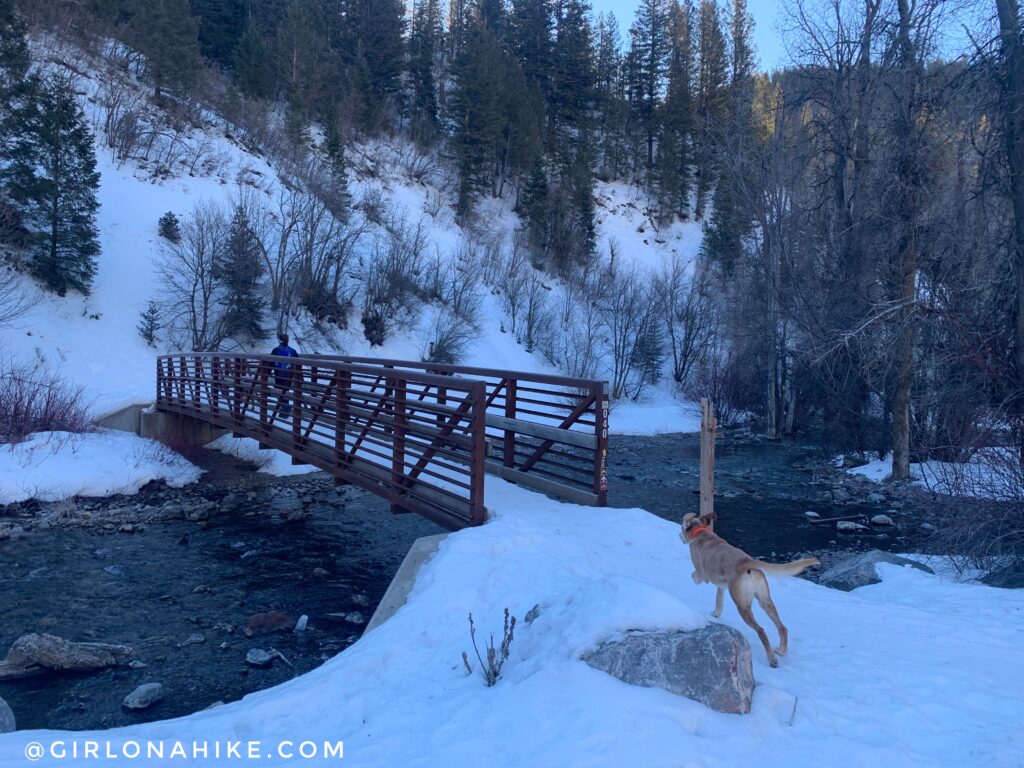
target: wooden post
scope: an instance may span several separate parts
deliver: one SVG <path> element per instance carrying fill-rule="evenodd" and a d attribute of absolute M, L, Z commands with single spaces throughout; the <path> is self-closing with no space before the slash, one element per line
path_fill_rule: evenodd
<path fill-rule="evenodd" d="M 517 411 L 516 399 L 517 389 L 517 381 L 513 378 L 509 377 L 504 380 L 506 392 L 505 403 L 505 417 L 511 420 L 515 420 Z M 503 465 L 512 469 L 515 465 L 515 432 L 511 429 L 506 429 L 504 433 L 503 448 Z"/>
<path fill-rule="evenodd" d="M 714 463 L 716 420 L 709 402 L 707 398 L 701 398 L 701 405 L 702 418 L 701 423 L 700 476 L 700 516 L 713 514 L 714 501 L 713 497 L 714 481 Z"/>
<path fill-rule="evenodd" d="M 608 439 L 609 417 L 609 402 L 607 382 L 601 382 L 594 393 L 595 401 L 595 430 L 597 439 L 595 455 L 594 491 L 598 498 L 597 506 L 605 506 L 607 502 L 608 478 Z"/>
<path fill-rule="evenodd" d="M 470 461 L 470 490 L 469 494 L 470 508 L 470 525 L 482 525 L 486 520 L 486 511 L 484 494 L 485 486 L 484 482 L 486 453 L 486 385 L 481 380 L 472 384 L 467 396 L 473 403 L 470 415 L 471 454 Z"/>
<path fill-rule="evenodd" d="M 257 376 L 258 388 L 259 426 L 259 433 L 261 437 L 269 434 L 270 426 L 268 400 L 268 382 L 270 365 L 265 361 L 259 361 Z"/>
<path fill-rule="evenodd" d="M 291 388 L 292 408 L 292 444 L 293 450 L 297 452 L 301 449 L 303 442 L 301 435 L 302 419 L 303 375 L 302 366 L 299 364 L 294 364 L 292 370 Z"/>
<path fill-rule="evenodd" d="M 350 418 L 349 408 L 352 379 L 352 372 L 339 368 L 336 379 L 335 406 L 335 470 L 334 479 L 335 485 L 344 485 L 351 484 L 341 478 L 340 474 L 345 466 L 346 452 L 346 436 Z"/>
<path fill-rule="evenodd" d="M 232 412 L 233 418 L 236 424 L 240 424 L 242 420 L 242 372 L 243 358 L 240 356 L 235 358 L 233 362 L 234 372 L 234 403 L 232 407 Z"/>
<path fill-rule="evenodd" d="M 397 501 L 405 486 L 405 449 L 406 427 L 406 381 L 396 374 L 391 380 L 390 387 L 393 397 L 392 415 L 394 427 L 392 437 L 392 500 L 391 511 L 396 514 L 405 511 Z"/>

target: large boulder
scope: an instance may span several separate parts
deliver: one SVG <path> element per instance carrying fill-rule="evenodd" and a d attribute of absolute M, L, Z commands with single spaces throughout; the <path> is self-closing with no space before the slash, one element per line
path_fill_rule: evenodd
<path fill-rule="evenodd" d="M 719 712 L 745 714 L 749 712 L 754 684 L 749 643 L 740 632 L 723 624 L 714 623 L 693 631 L 634 632 L 621 639 L 607 641 L 580 657 L 590 666 L 605 672 L 628 684 L 647 687 L 656 687 L 698 701 Z"/>
<path fill-rule="evenodd" d="M 872 550 L 862 553 L 854 554 L 836 563 L 821 573 L 817 583 L 828 587 L 845 591 L 850 591 L 859 587 L 882 582 L 875 566 L 880 562 L 912 567 L 930 574 L 934 573 L 930 568 L 912 560 L 877 550 Z"/>
<path fill-rule="evenodd" d="M 96 643 L 74 643 L 52 635 L 31 633 L 18 638 L 12 645 L 6 657 L 0 661 L 0 680 L 30 676 L 51 671 L 85 671 L 101 669 L 117 665 L 119 661 L 131 653 L 130 649 L 124 646 Z"/>
<path fill-rule="evenodd" d="M 16 723 L 14 715 L 9 705 L 5 702 L 3 698 L 0 698 L 0 734 L 16 731 Z"/>
<path fill-rule="evenodd" d="M 986 574 L 980 581 L 990 586 L 1002 588 L 1024 588 L 1024 562 L 1016 562 Z"/>

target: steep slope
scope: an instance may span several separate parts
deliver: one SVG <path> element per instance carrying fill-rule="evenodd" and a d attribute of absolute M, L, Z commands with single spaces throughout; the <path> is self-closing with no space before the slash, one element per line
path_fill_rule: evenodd
<path fill-rule="evenodd" d="M 140 84 L 100 62 L 81 64 L 88 58 L 45 41 L 36 41 L 35 50 L 48 67 L 67 69 L 65 62 L 78 61 L 75 71 L 82 104 L 95 129 L 98 169 L 101 174 L 99 225 L 102 252 L 92 294 L 88 297 L 40 294 L 26 278 L 18 278 L 25 290 L 40 296 L 32 310 L 0 335 L 0 351 L 16 360 L 50 367 L 83 387 L 97 417 L 131 404 L 152 401 L 154 385 L 154 358 L 158 351 L 168 351 L 166 339 L 156 349 L 146 346 L 137 329 L 140 314 L 150 300 L 163 298 L 157 263 L 161 243 L 156 220 L 169 210 L 183 220 L 197 203 L 212 202 L 228 207 L 241 190 L 255 191 L 269 203 L 285 183 L 271 162 L 244 147 L 216 115 L 205 113 L 201 125 L 177 129 L 174 163 L 117 159 L 104 126 L 110 125 L 113 92 L 155 110 Z M 376 200 L 399 221 L 424 228 L 427 256 L 452 263 L 465 243 L 481 233 L 464 231 L 453 218 L 452 173 L 434 158 L 425 158 L 398 139 L 348 147 L 350 189 L 355 200 Z M 623 184 L 601 184 L 596 191 L 600 259 L 606 259 L 612 248 L 624 260 L 652 270 L 675 251 L 691 258 L 699 244 L 699 226 L 686 223 L 656 233 L 643 210 L 642 197 L 636 189 Z M 382 346 L 370 346 L 361 330 L 356 309 L 347 329 L 316 332 L 308 318 L 300 316 L 289 322 L 293 341 L 300 351 L 419 359 L 427 348 L 430 328 L 439 307 L 426 301 Z M 465 364 L 556 373 L 551 364 L 516 341 L 498 293 L 484 290 L 475 335 L 462 357 Z M 631 405 L 619 411 L 619 423 L 628 412 L 632 431 L 672 430 L 693 425 L 667 389 L 653 393 L 654 412 Z M 478 218 L 488 237 L 510 241 L 521 224 L 509 200 L 485 200 Z M 374 248 L 385 235 L 383 227 L 358 210 L 367 230 L 358 247 L 352 279 L 358 292 Z M 562 291 L 558 281 L 545 275 L 543 285 L 552 304 Z"/>

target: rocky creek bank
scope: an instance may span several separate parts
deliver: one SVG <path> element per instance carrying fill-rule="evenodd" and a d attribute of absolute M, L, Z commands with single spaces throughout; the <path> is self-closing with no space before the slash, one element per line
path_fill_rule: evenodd
<path fill-rule="evenodd" d="M 440 532 L 436 525 L 413 515 L 392 516 L 385 501 L 360 490 L 335 486 L 332 479 L 320 473 L 285 479 L 261 475 L 237 460 L 205 450 L 194 459 L 209 470 L 202 483 L 178 490 L 154 483 L 136 495 L 53 503 L 25 502 L 0 509 L 0 658 L 23 637 L 37 635 L 29 644 L 47 643 L 46 636 L 80 643 L 124 645 L 131 653 L 117 664 L 91 672 L 53 670 L 0 681 L 0 696 L 13 710 L 19 728 L 93 729 L 177 717 L 272 686 L 315 668 L 357 640 L 415 538 Z"/>

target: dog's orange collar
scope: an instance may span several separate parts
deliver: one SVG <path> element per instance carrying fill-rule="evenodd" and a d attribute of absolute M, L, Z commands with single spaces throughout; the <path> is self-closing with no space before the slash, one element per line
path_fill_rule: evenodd
<path fill-rule="evenodd" d="M 695 538 L 697 534 L 703 531 L 711 531 L 710 527 L 706 525 L 700 525 L 692 530 L 690 534 L 691 539 Z"/>

